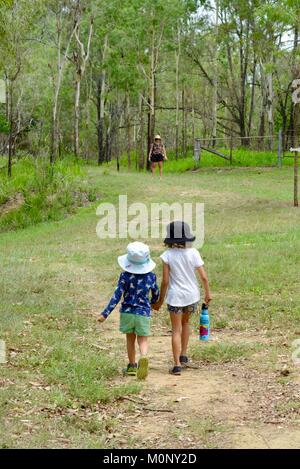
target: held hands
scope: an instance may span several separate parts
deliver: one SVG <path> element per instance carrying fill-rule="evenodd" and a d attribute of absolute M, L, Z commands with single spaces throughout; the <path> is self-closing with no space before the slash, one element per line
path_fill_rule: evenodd
<path fill-rule="evenodd" d="M 154 303 L 151 305 L 152 309 L 157 310 L 155 311 L 159 311 L 159 310 L 162 305 L 162 303 L 158 301 L 155 303 Z"/>

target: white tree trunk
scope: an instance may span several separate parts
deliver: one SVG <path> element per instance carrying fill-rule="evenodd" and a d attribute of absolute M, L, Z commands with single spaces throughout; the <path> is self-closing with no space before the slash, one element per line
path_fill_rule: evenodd
<path fill-rule="evenodd" d="M 216 0 L 215 24 L 215 34 L 214 67 L 213 85 L 212 114 L 213 112 L 212 119 L 212 144 L 214 147 L 216 143 L 217 131 L 217 113 L 218 91 L 218 44 L 217 40 L 219 15 L 219 0 Z"/>
<path fill-rule="evenodd" d="M 268 73 L 266 77 L 266 97 L 267 109 L 266 107 L 268 124 L 269 144 L 269 148 L 271 151 L 273 144 L 273 130 L 274 126 L 273 111 L 273 75 L 272 73 Z"/>
<path fill-rule="evenodd" d="M 80 156 L 79 155 L 79 131 L 80 109 L 80 104 L 81 82 L 84 76 L 90 53 L 90 48 L 93 29 L 93 18 L 91 18 L 88 40 L 86 51 L 83 44 L 80 39 L 80 16 L 77 20 L 77 22 L 74 33 L 78 46 L 79 53 L 75 61 L 77 70 L 76 71 L 76 83 L 75 94 L 74 117 L 74 152 L 76 157 Z"/>
<path fill-rule="evenodd" d="M 77 76 L 76 83 L 75 97 L 74 116 L 74 149 L 75 157 L 79 157 L 79 124 L 80 108 L 79 110 L 80 102 L 81 82 L 81 78 Z"/>
<path fill-rule="evenodd" d="M 176 106 L 175 127 L 175 150 L 176 160 L 178 159 L 179 153 L 179 104 L 180 98 L 179 81 L 179 77 L 180 55 L 181 51 L 180 34 L 180 30 L 178 25 L 177 34 L 177 48 L 175 51 L 176 76 Z"/>
<path fill-rule="evenodd" d="M 50 161 L 52 165 L 57 157 L 58 147 L 58 102 L 62 79 L 65 65 L 68 55 L 70 46 L 73 36 L 75 32 L 76 24 L 71 32 L 63 57 L 61 54 L 61 43 L 62 21 L 62 8 L 57 18 L 56 28 L 57 36 L 57 77 L 53 79 L 54 85 L 54 94 L 52 114 L 52 136 L 51 140 Z"/>

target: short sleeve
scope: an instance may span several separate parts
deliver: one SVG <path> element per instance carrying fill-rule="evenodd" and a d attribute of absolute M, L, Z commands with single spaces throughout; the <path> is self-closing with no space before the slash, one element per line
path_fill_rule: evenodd
<path fill-rule="evenodd" d="M 198 250 L 194 249 L 193 250 L 193 264 L 195 268 L 198 268 L 203 266 L 204 264 L 204 262 Z"/>
<path fill-rule="evenodd" d="M 164 263 L 169 264 L 169 252 L 167 251 L 165 251 L 160 257 Z"/>

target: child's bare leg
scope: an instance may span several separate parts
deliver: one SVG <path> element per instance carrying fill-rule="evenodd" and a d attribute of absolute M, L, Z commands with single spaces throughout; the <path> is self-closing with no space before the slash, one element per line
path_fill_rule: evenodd
<path fill-rule="evenodd" d="M 190 314 L 186 313 L 183 313 L 182 316 L 182 326 L 181 345 L 181 355 L 187 356 L 187 349 L 189 340 L 190 332 L 189 322 Z"/>
<path fill-rule="evenodd" d="M 181 339 L 182 329 L 181 314 L 174 313 L 170 313 L 171 322 L 172 326 L 172 346 L 174 361 L 175 366 L 180 366 L 180 359 L 179 359 L 181 351 Z"/>
<path fill-rule="evenodd" d="M 127 343 L 127 347 L 128 359 L 130 364 L 135 364 L 136 362 L 136 355 L 135 348 L 136 334 L 132 333 L 128 333 L 130 334 L 126 334 Z"/>
<path fill-rule="evenodd" d="M 139 346 L 140 352 L 141 355 L 144 356 L 148 354 L 148 337 L 146 336 L 137 336 L 137 341 Z"/>
<path fill-rule="evenodd" d="M 156 167 L 156 163 L 152 163 L 151 165 L 152 175 L 154 175 Z"/>

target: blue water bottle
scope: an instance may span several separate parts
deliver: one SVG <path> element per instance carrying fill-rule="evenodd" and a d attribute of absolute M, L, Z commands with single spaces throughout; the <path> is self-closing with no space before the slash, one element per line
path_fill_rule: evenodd
<path fill-rule="evenodd" d="M 202 309 L 200 315 L 199 340 L 205 341 L 209 340 L 210 332 L 210 320 L 209 316 L 208 307 L 204 302 L 202 305 Z"/>

